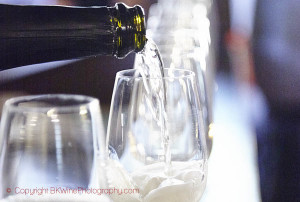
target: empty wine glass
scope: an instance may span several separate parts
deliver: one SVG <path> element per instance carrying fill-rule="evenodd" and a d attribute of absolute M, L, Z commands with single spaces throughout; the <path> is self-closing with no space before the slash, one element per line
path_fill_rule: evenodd
<path fill-rule="evenodd" d="M 138 70 L 126 70 L 117 73 L 112 100 L 107 135 L 107 143 L 111 158 L 118 159 L 131 176 L 133 181 L 139 189 L 141 197 L 144 201 L 196 201 L 200 199 L 205 188 L 207 175 L 207 152 L 201 105 L 199 99 L 195 75 L 192 71 L 181 69 L 164 69 L 164 75 L 163 79 L 164 87 L 164 100 L 163 102 L 155 97 L 156 90 L 147 87 L 145 84 L 151 83 L 151 87 L 156 88 L 155 84 L 161 83 L 161 78 L 154 78 L 142 77 Z M 165 124 L 161 124 L 161 117 L 164 117 Z M 159 103 L 164 103 L 162 107 Z"/>
<path fill-rule="evenodd" d="M 1 122 L 0 135 L 0 200 L 9 201 L 99 201 L 99 196 L 94 196 L 85 192 L 92 188 L 105 188 L 106 184 L 105 173 L 97 171 L 99 170 L 103 171 L 98 164 L 105 152 L 104 146 L 104 133 L 98 100 L 87 96 L 73 95 L 54 94 L 50 95 L 29 96 L 13 98 L 7 101 L 4 106 Z M 102 201 L 110 201 L 106 198 L 101 196 Z"/>

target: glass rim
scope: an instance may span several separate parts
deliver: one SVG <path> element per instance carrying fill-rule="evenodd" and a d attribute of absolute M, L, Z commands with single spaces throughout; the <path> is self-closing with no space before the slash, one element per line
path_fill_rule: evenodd
<path fill-rule="evenodd" d="M 189 78 L 193 78 L 195 77 L 195 73 L 191 70 L 176 68 L 164 68 L 164 71 L 167 71 L 180 72 L 180 75 L 176 76 L 167 76 L 163 77 L 163 80 L 178 79 Z M 117 71 L 116 78 L 121 79 L 142 79 L 142 76 L 139 74 L 133 74 L 138 71 L 140 71 L 137 69 L 129 69 L 125 70 L 122 70 L 118 72 Z M 152 78 L 147 77 L 146 79 L 151 80 L 162 79 L 158 77 Z M 127 73 L 133 73 L 130 75 L 124 75 Z"/>
<path fill-rule="evenodd" d="M 99 100 L 95 98 L 89 96 L 74 94 L 38 94 L 36 95 L 31 95 L 14 97 L 7 100 L 6 101 L 3 107 L 4 110 L 4 108 L 17 112 L 34 112 L 41 113 L 48 112 L 51 110 L 55 109 L 55 112 L 68 111 L 68 112 L 73 111 L 79 111 L 81 106 L 88 106 L 94 103 L 99 105 Z M 54 106 L 18 106 L 17 104 L 37 101 L 35 102 L 44 101 L 50 98 L 53 98 L 77 101 L 79 102 L 68 105 L 62 106 L 55 106 L 55 104 L 52 105 Z"/>

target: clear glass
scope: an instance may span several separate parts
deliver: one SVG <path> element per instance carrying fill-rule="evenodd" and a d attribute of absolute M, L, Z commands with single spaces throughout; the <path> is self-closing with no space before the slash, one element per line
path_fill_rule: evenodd
<path fill-rule="evenodd" d="M 176 68 L 190 70 L 194 72 L 196 76 L 196 84 L 197 82 L 199 92 L 198 93 L 203 110 L 203 119 L 204 117 L 207 145 L 208 151 L 208 155 L 210 155 L 212 149 L 213 139 L 209 134 L 209 130 L 211 126 L 213 118 L 212 113 L 212 93 L 211 89 L 213 85 L 213 79 L 209 79 L 213 73 L 212 74 L 213 69 L 209 68 L 206 60 L 209 55 L 209 44 L 207 43 L 209 35 L 205 37 L 203 33 L 201 38 L 200 33 L 195 30 L 191 29 L 180 29 L 178 30 L 168 31 L 163 34 L 158 33 L 149 33 L 154 35 L 152 37 L 156 43 L 159 48 L 164 65 L 167 68 Z"/>
<path fill-rule="evenodd" d="M 104 138 L 104 130 L 102 126 L 99 104 L 98 100 L 90 97 L 75 95 L 52 94 L 54 95 L 43 95 L 19 97 L 8 100 L 5 104 L 1 121 L 0 136 L 0 199 L 6 198 L 6 201 L 45 201 L 68 201 L 75 198 L 78 201 L 85 201 L 92 196 L 81 198 L 85 192 L 81 196 L 69 190 L 96 188 L 100 186 L 105 187 L 106 185 L 105 173 L 99 171 L 98 161 L 104 158 L 105 147 Z M 52 198 L 61 193 L 61 198 Z M 63 190 L 67 190 L 68 195 L 62 193 Z M 32 194 L 26 194 L 26 190 Z"/>
<path fill-rule="evenodd" d="M 180 69 L 164 69 L 164 75 L 165 95 L 166 103 L 165 110 L 167 121 L 166 125 L 169 136 L 171 159 L 171 165 L 166 174 L 166 167 L 165 162 L 166 158 L 160 126 L 157 121 L 153 112 L 153 105 L 149 99 L 141 76 L 137 70 L 126 70 L 117 73 L 112 100 L 111 108 L 108 127 L 107 142 L 111 158 L 115 159 L 119 159 L 124 168 L 128 171 L 134 182 L 140 190 L 141 198 L 147 201 L 163 200 L 168 199 L 168 201 L 195 201 L 199 200 L 205 188 L 207 173 L 207 151 L 205 134 L 203 125 L 202 110 L 200 102 L 194 73 L 192 71 Z M 146 78 L 146 83 L 153 83 L 161 78 Z"/>
<path fill-rule="evenodd" d="M 200 94 L 202 103 L 207 109 L 203 117 L 207 119 L 206 129 L 208 153 L 210 155 L 212 149 L 213 141 L 212 133 L 209 132 L 213 125 L 213 95 L 215 90 L 215 86 L 214 82 L 215 78 L 215 47 L 216 38 L 214 18 L 215 16 L 211 12 L 212 0 L 159 0 L 158 3 L 152 6 L 149 11 L 149 15 L 147 23 L 147 34 L 148 38 L 152 38 L 157 45 L 159 49 L 166 68 L 173 67 L 178 68 L 182 68 L 194 71 L 199 82 L 199 86 L 201 90 Z M 187 54 L 191 55 L 191 52 L 194 58 L 193 62 L 198 65 L 192 65 L 197 68 L 191 69 L 189 63 L 184 63 L 183 57 L 179 54 Z M 183 63 L 178 66 L 177 63 Z"/>

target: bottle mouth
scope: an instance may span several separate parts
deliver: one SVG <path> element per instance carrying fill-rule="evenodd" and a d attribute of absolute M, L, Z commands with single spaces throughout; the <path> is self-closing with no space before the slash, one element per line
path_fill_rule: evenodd
<path fill-rule="evenodd" d="M 134 19 L 133 20 L 135 25 L 137 25 L 132 29 L 135 29 L 135 52 L 139 52 L 143 49 L 145 45 L 147 40 L 146 37 L 145 17 L 144 12 L 142 7 L 138 5 L 137 4 L 134 8 L 136 11 L 136 15 L 134 15 Z"/>
<path fill-rule="evenodd" d="M 119 58 L 124 57 L 132 51 L 136 52 L 140 52 L 144 47 L 147 41 L 146 36 L 145 17 L 143 9 L 140 5 L 136 5 L 133 7 L 129 7 L 122 3 L 117 3 L 115 6 L 118 12 L 116 18 L 118 19 L 115 26 L 117 33 L 115 40 L 116 40 L 116 52 L 113 54 Z"/>

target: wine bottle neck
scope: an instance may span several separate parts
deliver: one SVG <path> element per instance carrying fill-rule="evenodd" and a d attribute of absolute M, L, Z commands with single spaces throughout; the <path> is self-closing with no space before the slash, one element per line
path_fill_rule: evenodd
<path fill-rule="evenodd" d="M 133 51 L 138 52 L 142 50 L 146 42 L 144 15 L 142 8 L 138 6 L 128 7 L 124 4 L 118 4 L 114 7 L 73 7 L 51 6 L 26 6 L 6 5 L 0 4 L 0 70 L 26 65 L 52 61 L 63 60 L 90 56 L 99 55 L 112 55 L 121 58 Z"/>
<path fill-rule="evenodd" d="M 146 37 L 146 32 L 144 14 L 143 9 L 139 6 L 135 6 L 132 8 L 127 7 L 124 3 L 118 3 L 115 7 L 110 10 L 112 18 L 113 25 L 115 29 L 115 46 L 116 46 L 114 54 L 117 58 L 124 57 L 132 50 L 136 52 L 141 51 L 144 47 L 147 40 Z"/>

